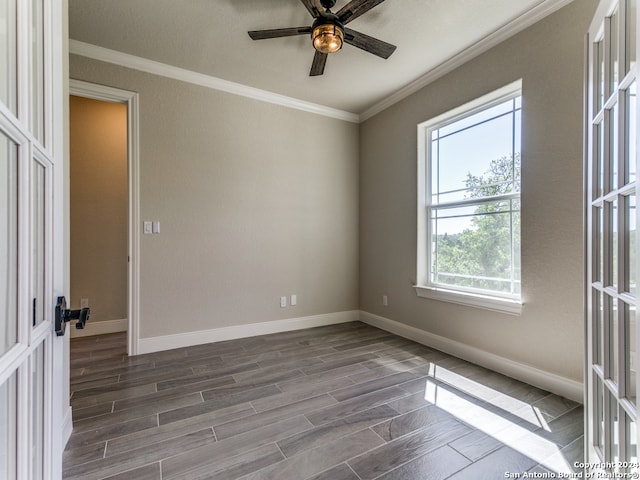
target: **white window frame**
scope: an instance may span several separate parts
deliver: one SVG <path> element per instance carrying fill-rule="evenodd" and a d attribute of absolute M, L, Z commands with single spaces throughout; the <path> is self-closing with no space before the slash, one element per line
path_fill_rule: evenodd
<path fill-rule="evenodd" d="M 414 287 L 417 295 L 421 297 L 516 315 L 521 314 L 523 302 L 522 295 L 502 294 L 495 292 L 487 292 L 464 287 L 455 287 L 432 283 L 430 279 L 431 249 L 431 224 L 429 220 L 430 204 L 430 143 L 428 132 L 437 126 L 456 121 L 479 112 L 522 94 L 522 81 L 519 80 L 418 125 L 418 219 L 417 223 L 418 239 L 417 264 L 417 283 Z"/>

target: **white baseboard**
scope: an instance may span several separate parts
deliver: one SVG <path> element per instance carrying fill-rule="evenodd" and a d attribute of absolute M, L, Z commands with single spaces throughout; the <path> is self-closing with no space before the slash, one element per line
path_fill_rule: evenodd
<path fill-rule="evenodd" d="M 72 411 L 72 407 L 70 405 L 66 411 L 63 418 L 62 429 L 61 436 L 62 434 L 62 445 L 65 447 L 72 433 L 73 427 Z"/>
<path fill-rule="evenodd" d="M 93 322 L 90 320 L 86 323 L 84 329 L 75 329 L 75 322 L 70 323 L 71 338 L 83 337 L 97 335 L 120 332 L 128 330 L 128 319 L 118 319 L 114 320 L 98 321 Z"/>
<path fill-rule="evenodd" d="M 282 332 L 355 321 L 359 319 L 359 311 L 353 310 L 319 315 L 241 325 L 217 328 L 207 330 L 174 334 L 163 336 L 144 338 L 140 338 L 138 344 L 138 354 L 142 354 L 202 344 Z"/>
<path fill-rule="evenodd" d="M 584 387 L 583 383 L 545 371 L 529 365 L 517 362 L 453 340 L 364 311 L 360 311 L 360 320 L 365 323 L 455 356 L 498 372 L 580 403 L 584 402 Z"/>

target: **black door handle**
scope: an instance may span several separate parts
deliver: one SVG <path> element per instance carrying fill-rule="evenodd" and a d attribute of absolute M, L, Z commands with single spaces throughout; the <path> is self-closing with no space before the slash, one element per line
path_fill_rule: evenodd
<path fill-rule="evenodd" d="M 63 296 L 58 296 L 55 312 L 55 331 L 57 336 L 63 336 L 65 333 L 66 323 L 73 319 L 79 320 L 76 323 L 76 329 L 83 329 L 90 316 L 90 308 L 84 308 L 76 310 L 70 310 L 66 308 L 66 298 Z"/>

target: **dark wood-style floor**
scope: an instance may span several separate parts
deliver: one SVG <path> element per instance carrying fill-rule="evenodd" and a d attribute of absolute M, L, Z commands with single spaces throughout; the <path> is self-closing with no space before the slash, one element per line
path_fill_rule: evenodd
<path fill-rule="evenodd" d="M 573 463 L 583 459 L 583 408 L 576 403 L 358 322 L 216 343 L 127 358 L 125 333 L 72 340 L 71 383 L 74 429 L 64 455 L 64 479 L 186 479 L 369 480 L 501 479 L 526 472 L 573 471 Z"/>

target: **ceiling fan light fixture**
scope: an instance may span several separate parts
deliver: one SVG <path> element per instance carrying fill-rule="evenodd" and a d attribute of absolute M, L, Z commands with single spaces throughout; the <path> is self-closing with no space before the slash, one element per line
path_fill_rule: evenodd
<path fill-rule="evenodd" d="M 324 23 L 314 27 L 311 34 L 314 47 L 317 51 L 325 54 L 338 52 L 342 48 L 344 41 L 344 31 L 339 25 L 332 23 Z"/>

